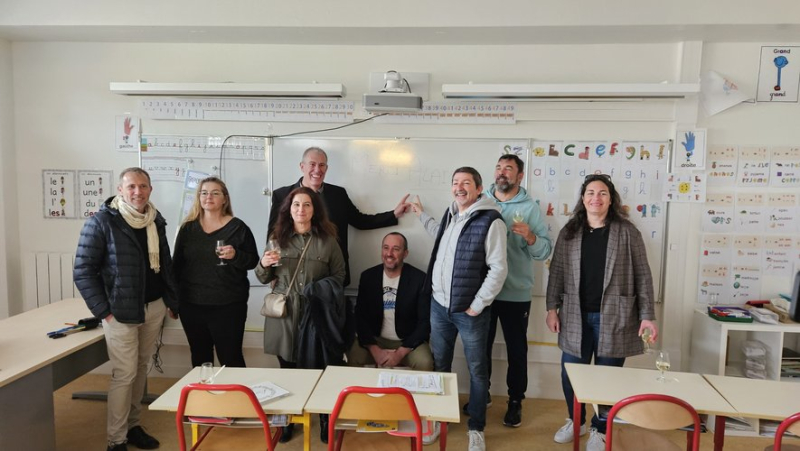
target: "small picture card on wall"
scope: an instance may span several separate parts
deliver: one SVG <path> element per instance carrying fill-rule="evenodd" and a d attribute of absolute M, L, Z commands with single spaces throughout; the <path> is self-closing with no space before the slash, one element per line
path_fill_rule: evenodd
<path fill-rule="evenodd" d="M 120 115 L 115 117 L 115 148 L 117 151 L 134 152 L 138 152 L 141 133 L 141 122 L 138 117 L 127 115 Z"/>
<path fill-rule="evenodd" d="M 735 185 L 736 181 L 737 167 L 739 152 L 737 146 L 713 146 L 708 148 L 707 168 L 708 186 L 730 185 Z"/>
<path fill-rule="evenodd" d="M 75 170 L 42 170 L 43 196 L 43 217 L 49 219 L 72 219 L 76 218 L 75 193 Z"/>
<path fill-rule="evenodd" d="M 767 147 L 740 147 L 737 174 L 737 185 L 742 186 L 761 187 L 768 186 L 770 175 L 770 166 L 769 153 Z"/>
<path fill-rule="evenodd" d="M 763 45 L 761 52 L 757 91 L 757 102 L 798 102 L 798 89 L 800 85 L 800 47 L 794 46 L 768 47 Z"/>
<path fill-rule="evenodd" d="M 800 147 L 771 147 L 770 170 L 770 186 L 777 187 L 800 187 Z"/>
<path fill-rule="evenodd" d="M 677 133 L 675 150 L 673 154 L 673 168 L 694 169 L 702 169 L 705 167 L 706 151 L 706 129 L 679 129 Z"/>
<path fill-rule="evenodd" d="M 78 219 L 86 219 L 98 212 L 100 207 L 107 198 L 114 195 L 112 178 L 113 174 L 111 170 L 105 171 L 77 170 L 78 180 L 78 194 L 79 198 L 77 207 L 79 211 Z"/>
<path fill-rule="evenodd" d="M 705 174 L 700 173 L 694 174 L 685 174 L 671 173 L 667 175 L 664 183 L 662 200 L 666 202 L 682 202 L 699 203 L 706 202 L 706 181 Z"/>

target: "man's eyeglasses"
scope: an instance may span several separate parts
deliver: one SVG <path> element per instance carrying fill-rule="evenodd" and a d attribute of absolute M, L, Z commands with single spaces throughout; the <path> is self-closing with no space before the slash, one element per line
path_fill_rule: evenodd
<path fill-rule="evenodd" d="M 612 182 L 611 177 L 610 175 L 604 174 L 590 174 L 585 177 L 584 183 L 588 183 L 593 181 L 597 181 L 597 180 L 605 182 L 610 183 Z"/>
<path fill-rule="evenodd" d="M 208 197 L 209 195 L 215 197 L 219 197 L 223 195 L 224 194 L 220 191 L 214 190 L 216 191 L 200 191 L 199 195 L 201 196 L 199 197 Z"/>

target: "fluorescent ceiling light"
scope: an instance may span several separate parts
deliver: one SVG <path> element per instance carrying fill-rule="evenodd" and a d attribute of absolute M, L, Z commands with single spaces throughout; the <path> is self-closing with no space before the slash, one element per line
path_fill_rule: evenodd
<path fill-rule="evenodd" d="M 471 84 L 442 84 L 442 96 L 447 99 L 485 100 L 609 100 L 632 99 L 680 99 L 699 94 L 699 84 L 673 84 L 661 83 L 605 84 L 598 83 L 578 84 Z"/>
<path fill-rule="evenodd" d="M 139 82 L 110 82 L 110 89 L 112 93 L 124 95 L 145 96 L 200 96 L 233 97 L 323 97 L 341 98 L 345 96 L 345 87 L 338 83 L 161 83 Z"/>

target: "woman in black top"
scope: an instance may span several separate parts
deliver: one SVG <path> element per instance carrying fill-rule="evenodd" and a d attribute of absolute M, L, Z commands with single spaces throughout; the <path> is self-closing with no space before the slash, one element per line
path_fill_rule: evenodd
<path fill-rule="evenodd" d="M 193 206 L 180 228 L 175 245 L 173 261 L 175 273 L 179 286 L 181 321 L 190 346 L 192 365 L 198 366 L 205 362 L 213 362 L 215 347 L 220 364 L 235 367 L 245 367 L 242 346 L 250 284 L 247 277 L 247 271 L 255 267 L 259 258 L 254 237 L 246 224 L 233 216 L 229 193 L 224 182 L 216 177 L 207 177 L 199 183 Z M 219 256 L 215 253 L 218 240 L 224 240 L 225 246 L 221 247 Z M 221 260 L 227 264 L 220 265 Z"/>

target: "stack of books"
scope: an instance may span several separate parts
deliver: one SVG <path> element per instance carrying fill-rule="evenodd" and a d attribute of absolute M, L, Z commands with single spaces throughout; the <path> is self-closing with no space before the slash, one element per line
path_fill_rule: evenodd
<path fill-rule="evenodd" d="M 789 348 L 784 347 L 782 352 L 781 369 L 780 377 L 800 377 L 800 353 Z"/>

